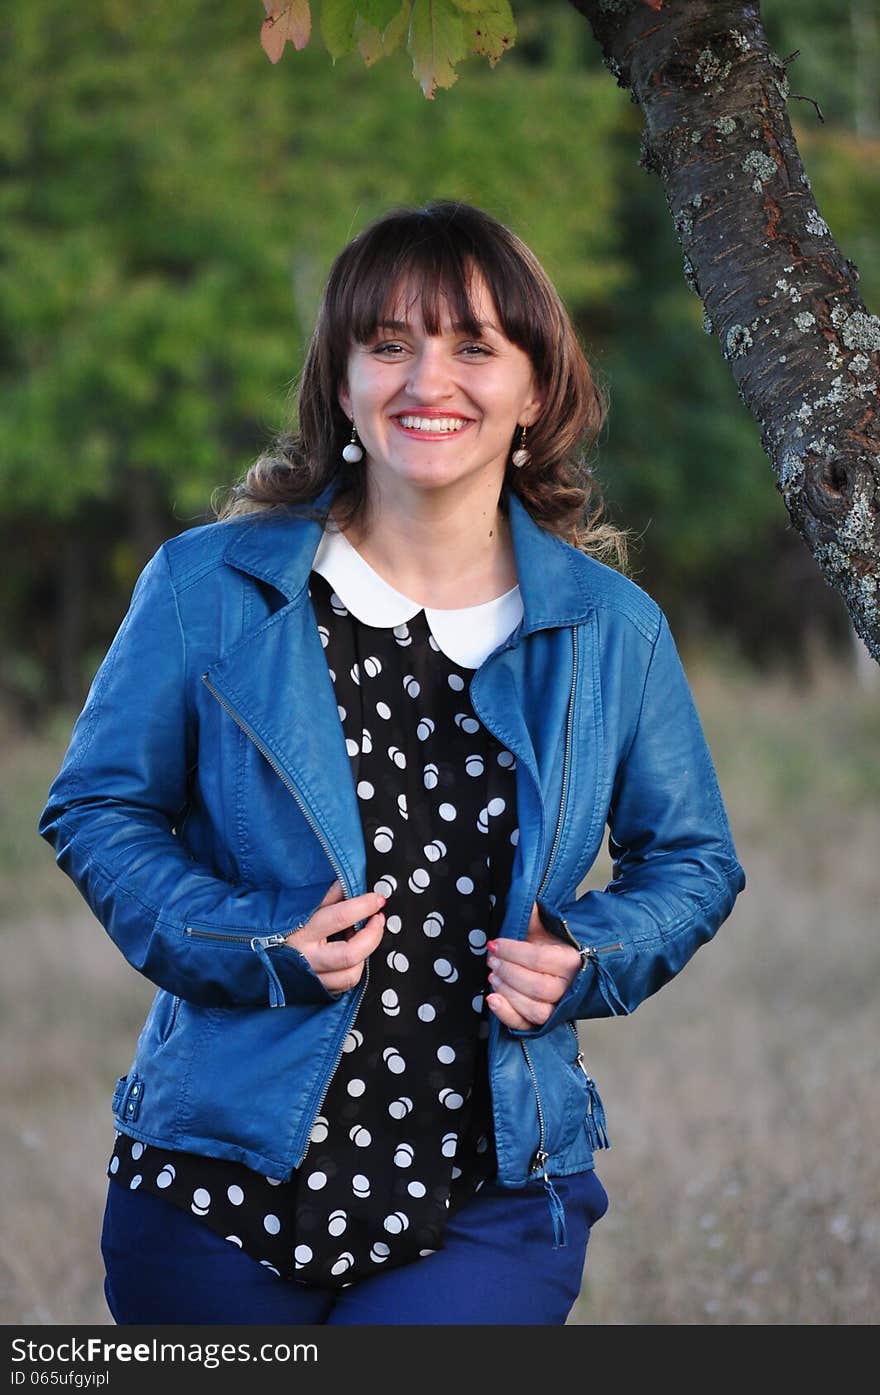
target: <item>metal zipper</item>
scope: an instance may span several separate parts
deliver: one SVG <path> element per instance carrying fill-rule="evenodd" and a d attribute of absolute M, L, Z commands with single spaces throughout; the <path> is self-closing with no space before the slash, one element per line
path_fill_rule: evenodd
<path fill-rule="evenodd" d="M 238 934 L 208 931 L 193 927 L 185 927 L 184 933 L 189 936 L 225 941 L 229 941 L 241 944 L 246 943 L 250 945 L 255 941 L 265 948 L 279 945 L 285 942 L 287 936 L 276 934 L 262 937 L 250 935 L 246 932 Z"/>
<path fill-rule="evenodd" d="M 574 700 L 578 669 L 578 632 L 576 626 L 572 631 L 572 674 L 567 714 L 561 798 L 554 838 L 544 875 L 535 897 L 535 901 L 539 900 L 549 878 L 551 867 L 560 841 L 567 799 L 570 764 L 571 735 L 573 726 Z"/>
<path fill-rule="evenodd" d="M 549 1155 L 544 1151 L 545 1135 L 545 1123 L 536 1073 L 531 1059 L 526 1041 L 520 1037 L 520 1043 L 531 1077 L 535 1094 L 539 1126 L 539 1137 L 538 1148 L 529 1167 L 531 1172 L 542 1171 L 546 1177 L 546 1162 Z"/>
<path fill-rule="evenodd" d="M 202 674 L 202 680 L 223 708 L 260 751 L 294 799 L 319 842 L 338 877 L 346 899 L 350 899 L 349 889 L 343 873 L 320 829 L 292 783 L 267 749 L 250 727 L 229 704 L 212 683 L 206 674 Z M 322 1108 L 343 1053 L 345 1040 L 353 1025 L 369 981 L 369 958 L 364 964 L 359 994 L 343 1035 L 334 1065 L 328 1077 L 320 1100 L 310 1123 L 305 1147 L 296 1165 L 297 1169 L 302 1165 L 311 1143 L 311 1131 Z M 261 942 L 265 947 L 285 943 L 286 937 L 282 935 L 265 937 Z"/>

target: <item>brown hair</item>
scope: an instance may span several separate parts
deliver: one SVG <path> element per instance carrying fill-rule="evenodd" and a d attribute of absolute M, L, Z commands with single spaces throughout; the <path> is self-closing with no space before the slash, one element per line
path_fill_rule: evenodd
<path fill-rule="evenodd" d="M 468 296 L 474 269 L 480 272 L 492 296 L 504 335 L 528 354 L 543 401 L 541 415 L 528 432 L 529 463 L 518 469 L 509 461 L 505 480 L 539 524 L 585 551 L 625 568 L 625 534 L 600 518 L 603 510 L 583 451 L 594 446 L 604 419 L 605 405 L 560 298 L 534 254 L 512 231 L 486 213 L 462 202 L 434 201 L 420 209 L 397 209 L 375 220 L 343 249 L 331 268 L 298 387 L 297 428 L 281 435 L 229 492 L 217 516 L 225 518 L 271 506 L 307 503 L 338 474 L 340 483 L 333 502 L 334 517 L 343 529 L 359 516 L 367 500 L 364 465 L 344 463 L 341 453 L 350 435 L 350 423 L 337 400 L 353 343 L 368 343 L 402 283 L 418 286 L 422 318 L 429 335 L 439 332 L 444 304 L 469 334 L 479 332 Z"/>

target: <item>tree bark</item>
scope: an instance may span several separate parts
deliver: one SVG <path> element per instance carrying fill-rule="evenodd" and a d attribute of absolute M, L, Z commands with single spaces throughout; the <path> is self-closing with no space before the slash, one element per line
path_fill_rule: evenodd
<path fill-rule="evenodd" d="M 880 319 L 869 314 L 856 289 L 858 269 L 841 254 L 815 205 L 787 114 L 788 83 L 783 61 L 769 49 L 756 0 L 569 0 L 591 25 L 608 67 L 639 104 L 645 121 L 641 162 L 660 176 L 684 254 L 685 278 L 705 303 L 704 328 L 716 337 L 745 404 L 757 423 L 789 515 L 813 554 L 826 580 L 843 595 L 855 628 L 876 660 L 880 661 L 880 428 L 877 415 L 880 374 Z"/>

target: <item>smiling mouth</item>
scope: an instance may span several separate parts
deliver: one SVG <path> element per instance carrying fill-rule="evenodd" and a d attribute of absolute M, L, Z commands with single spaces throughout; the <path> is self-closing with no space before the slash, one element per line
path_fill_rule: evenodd
<path fill-rule="evenodd" d="M 395 419 L 405 430 L 437 434 L 454 434 L 460 431 L 470 424 L 468 419 L 456 417 L 428 417 L 412 414 L 400 414 Z"/>

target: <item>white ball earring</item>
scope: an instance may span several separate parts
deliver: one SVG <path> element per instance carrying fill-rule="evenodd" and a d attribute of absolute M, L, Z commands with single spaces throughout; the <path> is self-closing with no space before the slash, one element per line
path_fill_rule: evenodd
<path fill-rule="evenodd" d="M 359 462 L 363 459 L 364 453 L 363 449 L 357 438 L 357 430 L 354 422 L 352 419 L 352 432 L 350 442 L 343 448 L 342 455 L 345 462 L 354 464 Z"/>
<path fill-rule="evenodd" d="M 524 424 L 520 429 L 521 433 L 519 445 L 512 455 L 512 462 L 515 467 L 521 468 L 527 465 L 530 460 L 530 453 L 526 447 L 527 428 Z"/>

